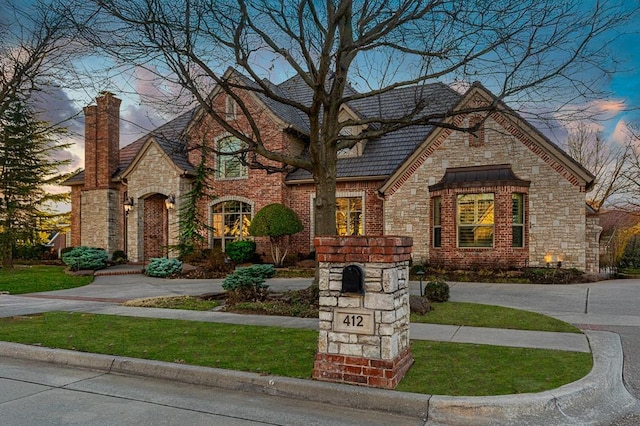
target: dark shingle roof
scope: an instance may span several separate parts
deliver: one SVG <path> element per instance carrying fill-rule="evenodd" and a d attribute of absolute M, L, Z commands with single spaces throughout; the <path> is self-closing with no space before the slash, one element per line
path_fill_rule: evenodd
<path fill-rule="evenodd" d="M 361 156 L 338 159 L 337 172 L 339 178 L 351 177 L 386 176 L 391 175 L 433 130 L 435 126 L 409 126 L 368 140 Z M 349 107 L 361 118 L 395 118 L 404 116 L 420 102 L 422 114 L 443 113 L 448 111 L 461 99 L 461 95 L 442 83 L 424 85 L 400 88 L 374 96 L 358 99 L 349 103 Z M 183 133 L 197 110 L 196 108 L 181 115 L 128 145 L 120 149 L 120 163 L 114 178 L 126 170 L 147 140 L 151 137 L 155 137 L 161 147 L 177 166 L 186 171 L 191 171 L 194 167 L 188 161 Z M 308 134 L 309 130 L 308 118 L 304 114 L 294 107 L 274 100 L 257 91 L 256 94 L 269 110 L 295 130 L 303 134 Z M 295 76 L 278 85 L 264 81 L 275 94 L 309 106 L 313 93 L 303 80 L 301 76 Z M 287 175 L 287 181 L 307 180 L 311 178 L 310 172 L 299 169 Z M 66 185 L 81 184 L 84 180 L 84 172 L 82 171 L 66 181 Z M 256 83 L 237 73 L 245 85 L 257 87 Z M 347 97 L 358 93 L 348 85 L 344 92 Z"/>
<path fill-rule="evenodd" d="M 119 164 L 118 168 L 112 177 L 115 178 L 127 169 L 144 144 L 152 137 L 154 137 L 162 149 L 172 160 L 176 166 L 185 171 L 189 172 L 193 170 L 193 166 L 189 162 L 187 156 L 186 147 L 182 135 L 197 109 L 193 109 L 182 114 L 119 150 Z M 84 169 L 71 177 L 64 182 L 65 185 L 75 185 L 84 183 Z"/>
<path fill-rule="evenodd" d="M 338 178 L 375 176 L 386 176 L 392 174 L 404 161 L 426 138 L 433 130 L 435 126 L 415 125 L 397 130 L 367 141 L 363 154 L 357 157 L 339 158 L 337 164 L 337 172 Z M 460 99 L 461 95 L 442 83 L 435 83 L 426 85 L 401 88 L 378 95 L 353 101 L 349 105 L 357 114 L 364 118 L 399 118 L 412 111 L 418 102 L 423 103 L 422 115 L 444 113 L 450 110 Z M 311 174 L 307 170 L 299 169 L 287 175 L 287 181 L 307 180 L 311 178 Z"/>
<path fill-rule="evenodd" d="M 457 188 L 464 188 L 478 186 L 483 186 L 488 184 L 495 185 L 506 185 L 523 186 L 528 187 L 531 181 L 522 180 L 515 175 L 510 164 L 500 164 L 498 165 L 470 166 L 466 167 L 447 168 L 444 175 L 440 181 L 433 185 L 429 186 L 429 191 L 432 192 L 444 189 Z"/>

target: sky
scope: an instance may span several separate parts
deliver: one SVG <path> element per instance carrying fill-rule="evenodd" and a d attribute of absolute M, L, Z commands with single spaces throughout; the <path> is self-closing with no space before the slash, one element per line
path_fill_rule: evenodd
<path fill-rule="evenodd" d="M 53 87 L 46 93 L 40 93 L 40 104 L 44 112 L 43 118 L 54 123 L 62 122 L 69 129 L 69 137 L 74 146 L 68 150 L 72 163 L 69 170 L 83 167 L 84 159 L 84 120 L 81 108 L 92 103 L 101 90 L 109 90 L 123 100 L 121 107 L 121 146 L 126 145 L 166 122 L 182 111 L 169 108 L 160 108 L 157 102 L 151 101 L 172 88 L 158 87 L 148 71 L 140 68 L 121 68 L 110 66 L 104 58 L 94 57 L 79 65 L 87 71 L 102 69 L 107 65 L 111 71 L 100 82 L 71 90 Z M 633 23 L 620 34 L 612 34 L 613 41 L 611 47 L 613 55 L 619 63 L 617 71 L 608 79 L 605 89 L 610 92 L 609 96 L 598 99 L 580 107 L 595 113 L 599 120 L 588 124 L 595 130 L 601 131 L 605 139 L 621 143 L 626 137 L 626 125 L 636 122 L 640 127 L 640 47 L 640 25 Z M 551 140 L 562 146 L 567 134 L 566 128 L 552 129 L 541 129 Z M 564 123 L 568 128 L 576 123 Z"/>

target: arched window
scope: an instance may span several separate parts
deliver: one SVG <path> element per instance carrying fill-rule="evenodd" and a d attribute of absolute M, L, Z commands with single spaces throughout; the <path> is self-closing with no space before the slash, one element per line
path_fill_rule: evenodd
<path fill-rule="evenodd" d="M 245 153 L 236 154 L 245 147 L 239 139 L 233 137 L 228 137 L 219 141 L 217 148 L 218 152 L 216 164 L 216 177 L 220 179 L 225 179 L 244 178 L 248 176 L 248 169 L 244 161 Z"/>
<path fill-rule="evenodd" d="M 216 204 L 212 206 L 211 217 L 212 236 L 211 247 L 219 247 L 224 251 L 227 242 L 245 238 L 250 235 L 248 231 L 252 216 L 252 208 L 250 204 L 239 201 L 227 201 Z"/>

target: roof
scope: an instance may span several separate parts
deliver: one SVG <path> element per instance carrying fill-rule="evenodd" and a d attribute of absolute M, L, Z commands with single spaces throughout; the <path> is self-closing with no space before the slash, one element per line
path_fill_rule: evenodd
<path fill-rule="evenodd" d="M 428 187 L 430 192 L 453 188 L 482 186 L 486 184 L 497 185 L 526 186 L 530 186 L 530 181 L 523 180 L 517 177 L 513 172 L 510 164 L 503 164 L 501 165 L 492 165 L 451 168 L 447 168 L 443 177 L 439 182 Z"/>
<path fill-rule="evenodd" d="M 385 177 L 389 175 L 421 144 L 434 128 L 434 126 L 415 125 L 391 132 L 379 137 L 368 140 L 362 155 L 357 157 L 339 158 L 337 162 L 337 178 L 380 176 Z M 449 111 L 460 99 L 461 95 L 443 83 L 434 83 L 425 85 L 405 87 L 384 93 L 376 96 L 359 99 L 352 102 L 348 105 L 363 118 L 392 117 L 400 117 L 413 109 L 418 102 L 425 102 L 425 106 L 422 112 L 425 115 Z M 288 182 L 311 179 L 311 175 L 307 170 L 299 169 L 290 173 L 287 177 Z"/>
<path fill-rule="evenodd" d="M 602 235 L 610 235 L 617 229 L 626 229 L 638 225 L 640 222 L 640 212 L 633 212 L 621 210 L 599 211 L 599 224 L 602 228 Z"/>
<path fill-rule="evenodd" d="M 182 114 L 119 150 L 119 167 L 111 178 L 117 178 L 121 173 L 127 169 L 145 143 L 152 137 L 156 140 L 161 149 L 171 158 L 175 165 L 186 172 L 192 172 L 194 168 L 188 161 L 186 146 L 184 142 L 182 133 L 187 126 L 197 109 L 195 108 Z M 65 185 L 76 185 L 84 183 L 84 169 L 71 177 L 64 182 Z"/>
<path fill-rule="evenodd" d="M 358 93 L 350 86 L 345 87 L 345 95 L 356 97 L 348 105 L 352 112 L 364 119 L 391 118 L 402 117 L 419 106 L 420 114 L 426 115 L 447 113 L 460 106 L 473 90 L 479 88 L 492 95 L 479 84 L 474 84 L 466 94 L 462 95 L 443 83 L 434 83 L 399 88 L 371 96 L 357 97 Z M 411 125 L 368 140 L 360 156 L 337 159 L 337 179 L 375 178 L 388 179 L 401 168 L 436 129 L 435 125 Z M 146 142 L 153 137 L 176 166 L 188 173 L 194 170 L 188 160 L 184 133 L 199 107 L 181 115 L 130 144 L 120 149 L 120 164 L 113 177 L 116 178 L 127 169 Z M 307 136 L 310 128 L 308 118 L 295 107 L 270 98 L 258 90 L 253 92 L 258 100 L 278 119 L 291 129 Z M 277 85 L 265 80 L 261 81 L 278 96 L 306 105 L 310 104 L 313 95 L 312 91 L 303 80 L 303 76 L 297 75 Z M 587 177 L 592 175 L 516 113 L 512 112 L 549 145 L 552 151 Z M 288 174 L 286 178 L 287 183 L 306 182 L 313 180 L 309 171 L 298 169 Z M 244 86 L 258 88 L 258 84 L 240 73 L 229 70 Z M 66 180 L 65 185 L 83 184 L 84 180 L 83 171 Z"/>

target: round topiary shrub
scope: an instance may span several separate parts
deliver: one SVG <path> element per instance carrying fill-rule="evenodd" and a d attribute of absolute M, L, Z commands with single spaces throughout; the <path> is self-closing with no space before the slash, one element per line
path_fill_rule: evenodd
<path fill-rule="evenodd" d="M 76 271 L 81 270 L 97 270 L 105 267 L 108 259 L 108 253 L 103 249 L 82 246 L 76 247 L 62 255 L 62 261 L 71 269 Z"/>
<path fill-rule="evenodd" d="M 254 241 L 246 240 L 239 240 L 226 243 L 225 248 L 225 252 L 232 261 L 236 263 L 242 263 L 251 260 L 256 250 L 256 244 Z"/>
<path fill-rule="evenodd" d="M 151 258 L 145 271 L 146 275 L 153 277 L 165 278 L 182 270 L 182 262 L 179 260 L 174 258 L 170 259 L 164 258 Z"/>
<path fill-rule="evenodd" d="M 282 266 L 283 262 L 286 257 L 288 250 L 285 244 L 287 237 L 303 230 L 302 223 L 295 211 L 279 203 L 274 203 L 266 206 L 259 210 L 253 219 L 249 228 L 250 235 L 255 236 L 266 236 L 270 237 L 271 247 L 271 253 L 273 261 L 276 266 Z"/>
<path fill-rule="evenodd" d="M 449 287 L 447 283 L 443 281 L 430 281 L 426 283 L 424 292 L 424 296 L 431 302 L 444 302 L 448 301 L 450 296 L 449 291 Z"/>

